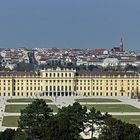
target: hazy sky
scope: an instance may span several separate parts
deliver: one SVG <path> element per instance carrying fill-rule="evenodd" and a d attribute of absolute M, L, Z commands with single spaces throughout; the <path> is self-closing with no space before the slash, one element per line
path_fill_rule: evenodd
<path fill-rule="evenodd" d="M 125 46 L 127 50 L 131 49 L 140 50 L 140 0 L 0 0 L 0 47 L 45 47 L 78 48 L 106 48 L 108 49 L 118 45 L 122 35 L 124 38 Z"/>

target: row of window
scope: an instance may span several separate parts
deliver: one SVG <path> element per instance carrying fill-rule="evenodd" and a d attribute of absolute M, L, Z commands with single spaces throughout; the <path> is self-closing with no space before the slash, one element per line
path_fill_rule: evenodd
<path fill-rule="evenodd" d="M 115 82 L 116 83 L 121 81 L 117 80 L 92 80 L 93 84 L 95 81 L 96 83 L 101 82 L 99 83 L 106 82 L 106 83 L 110 82 L 112 83 Z M 127 83 L 131 82 L 133 83 L 136 82 L 140 82 L 137 80 L 121 80 L 122 84 L 124 82 L 129 82 Z M 77 80 L 77 82 L 91 82 L 91 80 Z"/>
<path fill-rule="evenodd" d="M 70 73 L 46 73 L 46 77 L 72 77 L 72 74 Z"/>
<path fill-rule="evenodd" d="M 46 91 L 71 91 L 72 87 L 71 89 L 71 86 L 46 86 Z"/>
<path fill-rule="evenodd" d="M 42 87 L 38 87 L 40 86 L 36 87 L 14 87 L 14 90 L 42 90 Z"/>
<path fill-rule="evenodd" d="M 54 82 L 72 82 L 72 80 L 46 80 L 46 82 L 51 82 L 49 83 Z"/>
<path fill-rule="evenodd" d="M 89 91 L 88 93 L 84 92 L 84 96 L 88 95 L 89 97 L 90 95 L 97 96 L 124 96 L 124 95 L 123 91 L 122 93 L 117 93 L 116 91 L 113 95 L 112 91 L 111 93 L 106 92 L 104 95 L 102 92 L 95 92 L 97 93 L 93 92 L 92 95 Z M 130 93 L 128 91 L 127 96 L 130 96 Z"/>
<path fill-rule="evenodd" d="M 76 88 L 78 89 L 76 90 L 90 90 L 91 89 L 90 86 L 83 86 L 85 87 L 81 86 Z M 92 87 L 93 90 L 103 90 L 103 87 L 97 87 L 99 86 L 95 87 Z M 113 90 L 113 87 L 105 87 L 106 90 Z M 134 90 L 134 87 L 130 88 L 131 87 L 127 87 L 127 90 Z M 118 90 L 118 87 L 114 87 L 114 90 Z M 121 90 L 124 90 L 126 88 L 121 87 Z M 138 91 L 138 87 L 136 87 L 137 89 Z M 119 88 L 120 90 L 120 87 Z"/>

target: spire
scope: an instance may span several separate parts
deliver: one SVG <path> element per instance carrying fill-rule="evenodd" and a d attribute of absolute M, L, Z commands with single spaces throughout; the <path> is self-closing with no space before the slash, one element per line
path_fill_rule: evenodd
<path fill-rule="evenodd" d="M 124 48 L 123 42 L 123 38 L 121 36 L 120 47 L 120 51 L 122 51 L 123 53 L 124 49 L 123 46 Z"/>

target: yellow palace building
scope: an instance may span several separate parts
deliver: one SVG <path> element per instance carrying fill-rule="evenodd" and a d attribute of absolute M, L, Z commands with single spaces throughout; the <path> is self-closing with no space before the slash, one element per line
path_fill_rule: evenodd
<path fill-rule="evenodd" d="M 52 69 L 42 70 L 38 72 L 0 72 L 0 96 L 54 96 L 74 96 L 78 95 L 97 96 L 130 96 L 128 97 L 134 96 L 140 93 L 140 76 L 138 73 L 128 72 L 86 72 L 88 71 L 80 72 L 76 71 L 72 69 L 63 69 L 57 68 L 56 70 Z"/>

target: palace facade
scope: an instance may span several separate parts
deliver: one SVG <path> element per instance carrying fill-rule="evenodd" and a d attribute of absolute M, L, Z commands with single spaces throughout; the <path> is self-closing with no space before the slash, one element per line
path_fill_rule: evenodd
<path fill-rule="evenodd" d="M 97 96 L 127 96 L 131 97 L 136 95 L 140 93 L 140 76 L 138 73 L 128 72 L 86 72 L 88 71 L 79 72 L 74 70 L 66 69 L 60 69 L 58 68 L 55 70 L 50 69 L 46 70 L 42 70 L 38 72 L 0 72 L 0 96 L 74 96 L 78 95 Z"/>

